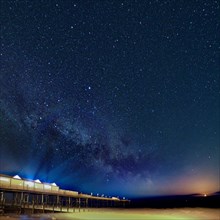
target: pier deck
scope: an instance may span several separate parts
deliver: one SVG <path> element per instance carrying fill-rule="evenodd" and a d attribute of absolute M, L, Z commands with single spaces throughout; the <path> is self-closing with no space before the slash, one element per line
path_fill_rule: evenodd
<path fill-rule="evenodd" d="M 89 210 L 89 208 L 114 207 L 126 207 L 130 201 L 125 199 L 120 199 L 116 197 L 96 196 L 80 193 L 76 191 L 66 190 L 61 189 L 54 183 L 50 184 L 48 183 L 42 183 L 38 180 L 33 181 L 33 180 L 22 179 L 18 176 L 13 177 L 1 174 L 0 175 L 0 212 L 6 212 L 10 211 L 20 213 L 29 212 L 33 213 L 38 212 L 77 212 Z"/>

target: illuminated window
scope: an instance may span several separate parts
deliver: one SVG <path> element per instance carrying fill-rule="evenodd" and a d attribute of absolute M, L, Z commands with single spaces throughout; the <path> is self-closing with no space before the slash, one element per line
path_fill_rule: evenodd
<path fill-rule="evenodd" d="M 0 177 L 0 181 L 6 182 L 10 182 L 10 179 L 6 177 Z"/>
<path fill-rule="evenodd" d="M 44 189 L 49 190 L 51 190 L 51 185 L 44 184 Z"/>
<path fill-rule="evenodd" d="M 34 187 L 34 183 L 29 181 L 25 181 L 24 184 L 25 186 L 30 187 Z"/>
<path fill-rule="evenodd" d="M 43 184 L 37 182 L 37 183 L 34 184 L 36 189 L 42 189 L 43 191 Z"/>

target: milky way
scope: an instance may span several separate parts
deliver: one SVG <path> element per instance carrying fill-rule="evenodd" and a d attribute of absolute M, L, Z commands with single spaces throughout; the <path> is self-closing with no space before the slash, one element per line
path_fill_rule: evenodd
<path fill-rule="evenodd" d="M 67 101 L 65 96 L 54 94 L 50 94 L 46 87 L 48 82 L 42 78 L 43 84 L 33 80 L 30 72 L 26 71 L 20 75 L 15 73 L 9 76 L 5 74 L 2 78 L 1 108 L 2 124 L 4 124 L 3 139 L 3 147 L 6 152 L 10 149 L 18 148 L 19 156 L 15 155 L 22 159 L 27 158 L 20 163 L 25 167 L 31 166 L 34 171 L 31 175 L 35 177 L 42 175 L 48 181 L 56 172 L 56 175 L 65 175 L 70 176 L 80 180 L 83 178 L 85 182 L 90 180 L 94 175 L 98 175 L 98 181 L 101 181 L 104 187 L 116 179 L 120 178 L 122 182 L 127 180 L 128 175 L 134 178 L 138 169 L 146 179 L 148 175 L 147 172 L 153 165 L 147 169 L 143 165 L 147 163 L 153 153 L 152 147 L 147 148 L 137 151 L 134 140 L 120 128 L 117 122 L 113 123 L 98 107 L 85 106 L 81 106 L 82 101 L 79 101 L 74 95 Z M 22 169 L 21 173 L 26 173 L 26 168 Z M 20 155 L 22 149 L 23 153 L 26 157 Z M 74 180 L 75 186 L 79 182 Z M 6 71 L 10 66 L 5 66 Z M 85 87 L 85 93 L 89 91 Z M 96 185 L 96 179 L 92 183 Z M 10 85 L 6 84 L 10 81 Z"/>
<path fill-rule="evenodd" d="M 2 12 L 0 94 L 0 135 L 1 157 L 0 172 L 12 175 L 16 174 L 28 178 L 38 178 L 46 182 L 56 182 L 64 188 L 74 189 L 88 193 L 92 192 L 130 196 L 186 193 L 217 190 L 219 176 L 219 65 L 218 61 L 219 5 L 217 1 L 186 2 L 164 1 L 147 2 L 137 1 L 84 1 L 79 2 L 47 1 L 3 1 Z"/>

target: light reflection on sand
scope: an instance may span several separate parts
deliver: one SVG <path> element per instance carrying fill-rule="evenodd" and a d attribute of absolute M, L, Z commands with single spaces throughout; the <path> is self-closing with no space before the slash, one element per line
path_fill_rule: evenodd
<path fill-rule="evenodd" d="M 113 219 L 134 220 L 142 219 L 149 220 L 220 220 L 220 210 L 216 209 L 200 208 L 178 208 L 180 209 L 174 208 L 176 209 L 118 209 L 94 209 L 84 212 L 83 211 L 79 212 L 71 213 L 54 213 L 42 214 L 28 215 L 30 216 L 24 215 L 20 216 L 12 214 L 5 214 L 4 216 L 0 216 L 0 220 L 15 220 L 19 219 L 24 220 L 35 220 L 39 219 L 44 220 L 88 220 L 92 219 L 97 220 L 109 220 Z"/>

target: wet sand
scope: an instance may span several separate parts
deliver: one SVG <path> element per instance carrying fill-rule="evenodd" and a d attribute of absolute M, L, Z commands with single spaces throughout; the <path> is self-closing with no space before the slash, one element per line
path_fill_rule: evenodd
<path fill-rule="evenodd" d="M 24 220 L 38 220 L 36 219 L 45 220 L 88 220 L 92 219 L 97 220 L 109 220 L 113 219 L 122 220 L 136 220 L 140 219 L 151 220 L 220 220 L 220 209 L 198 208 L 176 208 L 174 209 L 94 209 L 90 210 L 72 213 L 49 213 L 45 214 L 23 215 L 7 214 L 0 216 L 0 220 L 15 220 L 19 219 Z"/>

